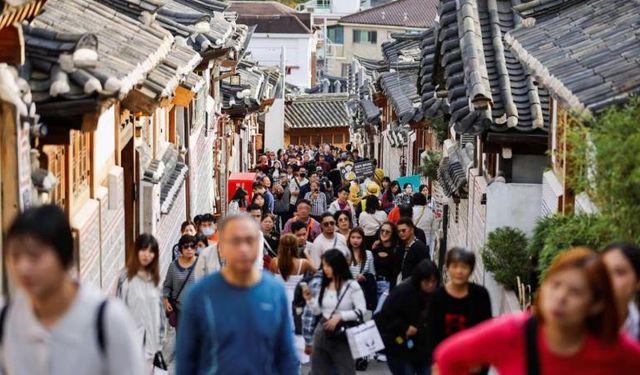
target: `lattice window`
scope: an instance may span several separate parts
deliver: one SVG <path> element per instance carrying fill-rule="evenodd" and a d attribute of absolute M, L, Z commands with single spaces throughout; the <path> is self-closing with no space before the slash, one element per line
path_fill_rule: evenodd
<path fill-rule="evenodd" d="M 71 170 L 71 183 L 72 193 L 75 198 L 79 197 L 85 190 L 89 188 L 90 171 L 90 133 L 72 130 L 71 133 L 71 146 L 70 148 L 72 165 Z"/>
<path fill-rule="evenodd" d="M 66 204 L 66 186 L 65 181 L 66 173 L 65 148 L 61 146 L 56 146 L 48 145 L 43 147 L 43 151 L 42 166 L 51 172 L 57 179 L 58 183 L 50 193 L 51 203 L 55 204 L 64 209 Z"/>

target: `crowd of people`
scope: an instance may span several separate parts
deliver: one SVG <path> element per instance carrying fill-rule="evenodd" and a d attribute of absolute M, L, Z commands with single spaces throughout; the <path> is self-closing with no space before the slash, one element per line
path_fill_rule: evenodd
<path fill-rule="evenodd" d="M 8 374 L 149 374 L 167 364 L 171 374 L 300 374 L 302 364 L 309 364 L 312 375 L 355 374 L 373 360 L 385 362 L 392 374 L 487 374 L 490 365 L 503 374 L 640 374 L 640 317 L 636 300 L 640 287 L 640 249 L 631 243 L 614 243 L 599 253 L 587 248 L 570 249 L 557 258 L 543 277 L 531 311 L 494 318 L 489 291 L 471 280 L 477 262 L 474 252 L 456 246 L 446 251 L 442 276 L 434 262 L 439 212 L 426 186 L 399 185 L 377 167 L 371 176 L 344 175 L 342 165 L 362 160 L 357 153 L 325 145 L 319 147 L 295 146 L 259 157 L 251 195 L 239 188 L 229 201 L 229 213 L 222 219 L 206 213 L 182 224 L 180 241 L 171 249 L 174 258 L 164 275 L 160 274 L 160 250 L 157 240 L 150 234 L 139 235 L 117 284 L 116 300 L 107 299 L 90 286 L 76 282 L 69 271 L 73 263 L 73 237 L 65 214 L 54 206 L 35 207 L 18 216 L 6 235 L 7 269 L 19 292 L 0 311 L 0 372 Z M 373 318 L 386 348 L 373 357 L 353 358 L 345 330 Z"/>

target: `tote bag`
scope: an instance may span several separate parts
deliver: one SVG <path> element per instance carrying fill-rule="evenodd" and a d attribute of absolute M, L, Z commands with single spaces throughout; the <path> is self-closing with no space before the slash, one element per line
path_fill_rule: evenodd
<path fill-rule="evenodd" d="M 370 320 L 357 326 L 349 328 L 346 331 L 347 338 L 353 359 L 356 359 L 372 355 L 385 348 L 381 336 L 374 320 Z"/>

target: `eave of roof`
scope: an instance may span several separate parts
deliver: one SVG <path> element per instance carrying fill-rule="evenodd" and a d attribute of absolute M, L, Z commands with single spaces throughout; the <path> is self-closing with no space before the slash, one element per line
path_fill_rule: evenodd
<path fill-rule="evenodd" d="M 433 26 L 437 14 L 436 9 L 438 0 L 398 0 L 389 3 L 374 7 L 340 18 L 339 23 L 350 24 L 362 24 L 388 26 L 396 26 L 412 28 L 427 28 Z"/>
<path fill-rule="evenodd" d="M 346 105 L 349 98 L 348 94 L 315 94 L 311 95 L 300 95 L 292 98 L 285 108 L 285 126 L 290 129 L 311 128 L 327 128 L 348 127 L 350 123 L 350 119 L 347 110 Z"/>
<path fill-rule="evenodd" d="M 575 112 L 589 117 L 600 112 L 609 105 L 625 102 L 629 96 L 640 93 L 640 32 L 638 28 L 640 21 L 640 1 L 600 0 L 588 0 L 563 7 L 556 16 L 546 18 L 532 26 L 512 31 L 505 36 L 505 40 L 510 46 L 516 56 L 563 105 Z"/>

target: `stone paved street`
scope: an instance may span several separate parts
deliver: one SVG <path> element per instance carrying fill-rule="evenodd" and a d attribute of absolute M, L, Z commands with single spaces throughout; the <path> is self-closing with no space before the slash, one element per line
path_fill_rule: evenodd
<path fill-rule="evenodd" d="M 358 372 L 358 374 L 379 375 L 390 375 L 391 373 L 387 367 L 386 363 L 383 363 L 375 361 L 370 361 L 367 371 L 362 372 Z M 301 375 L 308 375 L 310 371 L 310 365 L 308 364 L 302 367 Z"/>

